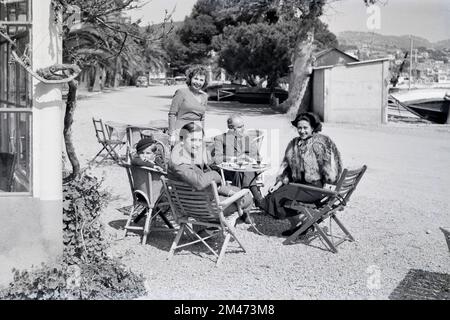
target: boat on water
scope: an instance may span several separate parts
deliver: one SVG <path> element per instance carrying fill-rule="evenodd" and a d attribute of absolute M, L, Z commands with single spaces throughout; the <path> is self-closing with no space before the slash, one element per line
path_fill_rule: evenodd
<path fill-rule="evenodd" d="M 270 104 L 270 99 L 272 95 L 279 100 L 279 104 L 288 98 L 288 91 L 280 88 L 275 88 L 273 91 L 267 88 L 253 87 L 237 84 L 211 84 L 206 89 L 210 100 L 225 101 L 238 101 L 242 103 L 266 104 Z"/>
<path fill-rule="evenodd" d="M 236 89 L 235 97 L 237 101 L 244 103 L 267 104 L 269 104 L 272 95 L 279 100 L 280 104 L 288 98 L 288 91 L 280 88 L 276 88 L 272 90 L 267 88 L 253 87 L 242 87 Z"/>
<path fill-rule="evenodd" d="M 237 89 L 243 87 L 248 87 L 245 85 L 230 83 L 214 83 L 209 85 L 206 89 L 206 91 L 210 100 L 224 101 L 228 101 L 235 100 L 235 96 L 236 92 Z"/>
<path fill-rule="evenodd" d="M 400 102 L 404 106 L 416 115 L 420 116 L 421 118 L 437 124 L 450 124 L 450 90 L 446 89 L 414 89 L 412 90 L 397 90 L 389 93 L 390 95 Z"/>

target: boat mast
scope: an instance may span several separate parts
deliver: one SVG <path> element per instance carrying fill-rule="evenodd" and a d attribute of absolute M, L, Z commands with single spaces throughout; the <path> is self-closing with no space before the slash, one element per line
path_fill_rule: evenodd
<path fill-rule="evenodd" d="M 411 89 L 412 77 L 412 67 L 413 63 L 412 56 L 413 46 L 413 42 L 412 35 L 410 35 L 410 58 L 409 75 L 409 90 Z"/>

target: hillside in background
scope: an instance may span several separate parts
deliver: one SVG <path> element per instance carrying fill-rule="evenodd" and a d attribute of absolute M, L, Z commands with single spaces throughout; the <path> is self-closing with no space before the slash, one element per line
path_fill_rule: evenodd
<path fill-rule="evenodd" d="M 344 31 L 337 34 L 339 43 L 346 46 L 353 45 L 359 45 L 366 44 L 372 47 L 387 48 L 385 49 L 392 48 L 405 49 L 405 50 L 409 49 L 410 45 L 410 40 L 408 35 L 402 36 L 391 36 L 368 32 Z M 430 48 L 434 47 L 432 43 L 426 39 L 417 36 L 413 36 L 414 43 L 414 47 L 425 47 Z"/>
<path fill-rule="evenodd" d="M 434 44 L 436 49 L 450 49 L 450 39 L 446 39 L 448 40 L 444 40 L 437 42 Z"/>
<path fill-rule="evenodd" d="M 337 34 L 338 41 L 342 45 L 349 46 L 356 45 L 360 46 L 365 44 L 371 47 L 386 48 L 384 49 L 393 48 L 408 50 L 410 47 L 410 40 L 409 35 L 397 36 L 387 35 L 383 35 L 375 33 L 367 32 L 345 31 Z M 413 36 L 414 44 L 414 48 L 423 47 L 437 49 L 450 49 L 450 39 L 445 40 L 433 43 L 424 38 Z"/>

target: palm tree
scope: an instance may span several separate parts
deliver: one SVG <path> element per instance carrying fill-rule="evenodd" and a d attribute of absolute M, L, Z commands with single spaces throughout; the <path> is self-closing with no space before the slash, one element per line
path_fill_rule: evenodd
<path fill-rule="evenodd" d="M 117 80 L 119 73 L 131 78 L 137 71 L 145 71 L 150 64 L 155 65 L 162 62 L 157 60 L 162 56 L 158 54 L 157 46 L 149 45 L 147 41 L 143 41 L 141 30 L 137 24 L 133 24 L 122 14 L 124 10 L 135 7 L 139 0 L 95 0 L 91 1 L 81 0 L 53 0 L 53 10 L 63 10 L 75 4 L 81 10 L 82 21 L 75 25 L 68 25 L 67 21 L 68 17 L 63 15 L 63 58 L 66 63 L 75 64 L 86 70 L 90 70 L 91 84 L 95 81 L 97 72 L 106 72 L 109 84 L 113 86 L 119 85 Z M 71 137 L 71 129 L 74 111 L 76 107 L 76 94 L 78 86 L 78 81 L 70 81 L 64 121 L 64 136 L 67 154 L 72 166 L 72 172 L 64 181 L 70 181 L 79 175 L 80 167 Z"/>

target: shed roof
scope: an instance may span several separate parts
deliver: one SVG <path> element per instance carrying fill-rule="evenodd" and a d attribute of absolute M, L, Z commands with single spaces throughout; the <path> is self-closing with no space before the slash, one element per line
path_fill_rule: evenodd
<path fill-rule="evenodd" d="M 347 66 L 351 66 L 367 64 L 381 62 L 385 61 L 389 61 L 389 59 L 387 58 L 379 58 L 381 59 L 377 59 L 369 60 L 359 61 L 347 63 L 343 65 L 330 65 L 326 66 L 314 67 L 313 70 L 327 69 L 337 67 Z"/>
<path fill-rule="evenodd" d="M 323 56 L 324 55 L 333 51 L 336 51 L 343 55 L 344 55 L 352 59 L 356 62 L 360 60 L 359 59 L 349 54 L 348 54 L 341 50 L 335 47 L 329 47 L 331 48 L 325 49 L 315 54 L 314 55 L 314 56 L 316 59 Z"/>
<path fill-rule="evenodd" d="M 348 57 L 356 62 L 357 62 L 361 61 L 357 58 L 351 55 L 346 53 L 339 49 L 335 47 L 331 47 L 327 49 L 325 49 L 323 50 L 314 54 L 313 55 L 315 59 L 317 59 L 330 52 L 335 51 L 339 52 L 339 53 Z M 292 64 L 287 67 L 292 68 L 293 66 L 293 64 Z"/>

